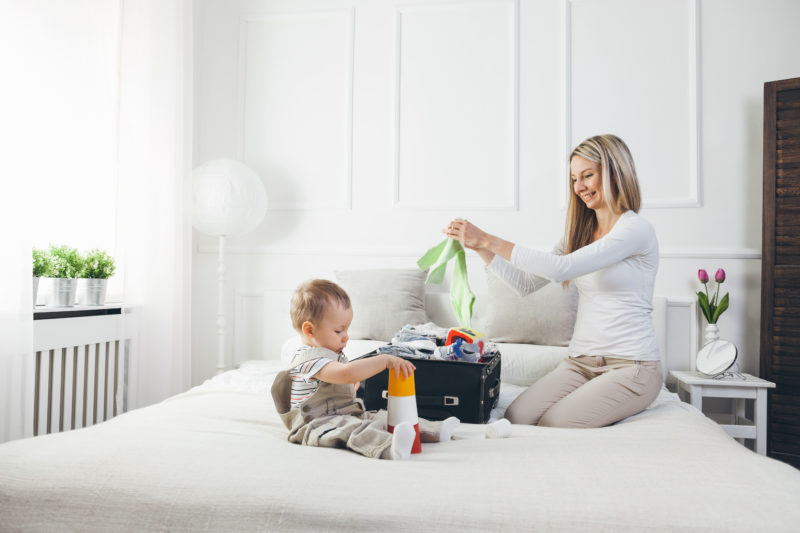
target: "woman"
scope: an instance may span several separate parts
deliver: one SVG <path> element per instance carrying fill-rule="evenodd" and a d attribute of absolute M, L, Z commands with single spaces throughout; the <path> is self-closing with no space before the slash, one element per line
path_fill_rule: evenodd
<path fill-rule="evenodd" d="M 640 193 L 633 160 L 625 142 L 613 135 L 601 135 L 584 140 L 570 155 L 571 192 L 563 241 L 554 253 L 525 248 L 487 233 L 465 220 L 455 219 L 444 232 L 478 252 L 490 270 L 522 296 L 539 288 L 548 281 L 575 283 L 579 296 L 578 312 L 568 357 L 557 368 L 524 391 L 508 408 L 505 416 L 513 423 L 561 427 L 602 427 L 642 411 L 655 399 L 662 385 L 659 351 L 651 317 L 654 282 L 658 267 L 658 243 L 652 225 L 637 214 L 640 206 Z"/>

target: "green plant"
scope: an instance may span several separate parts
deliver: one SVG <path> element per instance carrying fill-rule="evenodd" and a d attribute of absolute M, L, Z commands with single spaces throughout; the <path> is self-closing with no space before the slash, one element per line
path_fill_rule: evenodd
<path fill-rule="evenodd" d="M 52 265 L 50 273 L 54 278 L 77 278 L 83 267 L 83 258 L 77 249 L 71 248 L 65 245 L 59 246 L 55 246 L 50 244 L 49 254 L 51 259 Z"/>
<path fill-rule="evenodd" d="M 96 279 L 107 279 L 112 276 L 115 270 L 115 264 L 114 259 L 105 252 L 97 249 L 92 249 L 83 257 L 83 267 L 78 277 Z"/>
<path fill-rule="evenodd" d="M 32 254 L 33 260 L 33 277 L 49 277 L 52 273 L 52 259 L 48 252 L 45 250 L 33 248 Z"/>

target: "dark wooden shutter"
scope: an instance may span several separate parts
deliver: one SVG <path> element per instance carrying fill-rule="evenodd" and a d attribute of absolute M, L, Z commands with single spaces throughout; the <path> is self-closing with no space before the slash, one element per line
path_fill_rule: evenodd
<path fill-rule="evenodd" d="M 800 468 L 800 78 L 765 83 L 764 128 L 762 291 L 760 370 L 761 377 L 776 383 L 776 388 L 769 391 L 767 454 Z"/>

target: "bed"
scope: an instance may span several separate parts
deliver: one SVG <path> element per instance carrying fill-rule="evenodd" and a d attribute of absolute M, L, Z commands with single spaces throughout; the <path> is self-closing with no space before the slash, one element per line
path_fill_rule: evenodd
<path fill-rule="evenodd" d="M 252 362 L 159 404 L 134 411 L 86 429 L 11 442 L 0 446 L 0 527 L 4 531 L 450 531 L 575 530 L 595 531 L 690 530 L 743 531 L 795 531 L 800 519 L 800 473 L 793 468 L 745 449 L 707 418 L 665 390 L 648 410 L 613 426 L 593 431 L 514 426 L 511 438 L 484 439 L 481 426 L 463 425 L 450 442 L 423 445 L 423 452 L 404 462 L 372 460 L 342 450 L 311 448 L 290 444 L 265 390 L 280 365 L 276 362 Z"/>
<path fill-rule="evenodd" d="M 481 425 L 462 424 L 451 441 L 423 445 L 423 451 L 407 461 L 375 461 L 347 451 L 292 445 L 267 393 L 281 360 L 251 361 L 161 403 L 130 412 L 90 428 L 0 444 L 0 531 L 507 531 L 528 530 L 567 531 L 796 531 L 800 520 L 800 473 L 790 466 L 749 451 L 702 414 L 665 388 L 646 411 L 606 428 L 585 430 L 513 426 L 510 438 L 486 439 Z M 503 366 L 500 402 L 491 415 L 496 419 L 526 384 L 546 372 L 566 354 L 563 346 L 502 342 Z M 369 350 L 381 341 L 351 341 L 350 357 Z"/>

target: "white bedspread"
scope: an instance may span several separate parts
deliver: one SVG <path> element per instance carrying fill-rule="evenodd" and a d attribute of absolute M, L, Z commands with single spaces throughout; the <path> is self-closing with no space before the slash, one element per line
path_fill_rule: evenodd
<path fill-rule="evenodd" d="M 800 472 L 787 465 L 755 454 L 735 442 L 715 424 L 665 391 L 647 411 L 606 429 L 580 430 L 514 426 L 511 438 L 495 440 L 481 438 L 482 426 L 463 425 L 455 441 L 423 445 L 423 452 L 406 461 L 375 461 L 344 450 L 313 448 L 291 444 L 267 394 L 276 364 L 249 364 L 154 406 L 131 412 L 91 428 L 0 444 L 0 531 L 401 531 L 405 532 L 550 530 L 573 531 L 796 531 L 800 520 Z M 516 391 L 504 385 L 504 404 Z"/>

